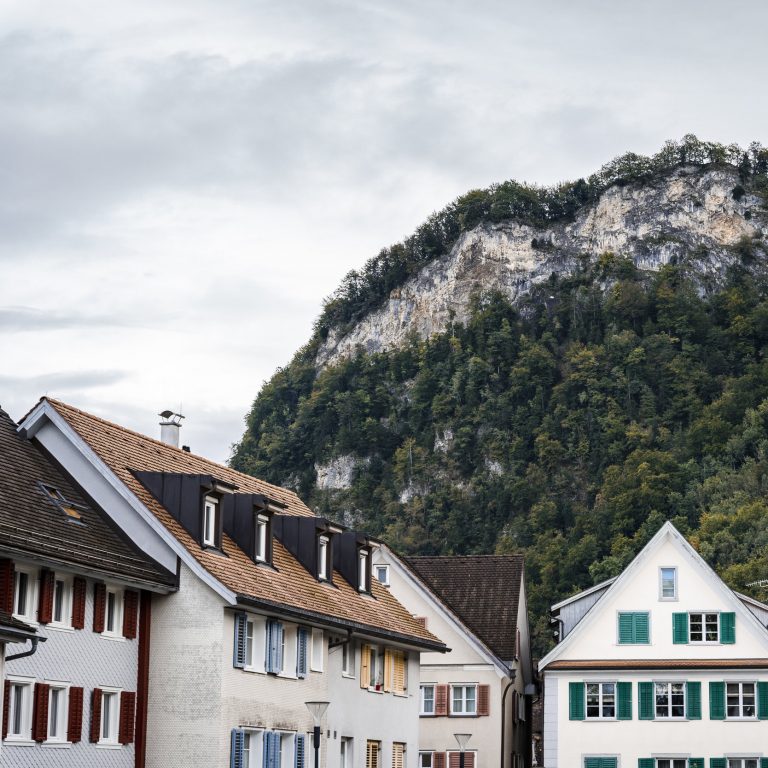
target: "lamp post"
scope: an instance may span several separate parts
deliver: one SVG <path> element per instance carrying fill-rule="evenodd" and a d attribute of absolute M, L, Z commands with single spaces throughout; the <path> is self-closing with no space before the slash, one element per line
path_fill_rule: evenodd
<path fill-rule="evenodd" d="M 456 733 L 454 735 L 459 745 L 460 755 L 460 759 L 459 768 L 465 768 L 465 753 L 467 744 L 471 738 L 471 734 L 465 733 Z"/>
<path fill-rule="evenodd" d="M 319 768 L 319 752 L 320 744 L 321 722 L 323 716 L 329 706 L 329 702 L 321 701 L 304 702 L 305 703 L 313 719 L 314 726 L 313 735 L 314 759 L 314 768 Z"/>

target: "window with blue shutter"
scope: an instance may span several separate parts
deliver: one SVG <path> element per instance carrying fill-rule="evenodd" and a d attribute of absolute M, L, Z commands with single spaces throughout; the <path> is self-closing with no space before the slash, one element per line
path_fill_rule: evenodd
<path fill-rule="evenodd" d="M 244 668 L 246 665 L 246 642 L 247 614 L 239 612 L 234 614 L 234 633 L 233 656 L 233 666 L 237 668 Z"/>
<path fill-rule="evenodd" d="M 267 620 L 266 637 L 266 671 L 272 673 L 280 673 L 283 669 L 283 652 L 284 630 L 283 625 L 278 621 L 274 619 Z"/>
<path fill-rule="evenodd" d="M 281 756 L 281 734 L 276 732 L 265 732 L 263 739 L 263 768 L 280 768 Z"/>
<path fill-rule="evenodd" d="M 231 732 L 231 747 L 230 768 L 247 768 L 244 764 L 244 743 L 245 735 L 243 729 L 233 728 Z"/>
<path fill-rule="evenodd" d="M 648 612 L 619 612 L 618 617 L 618 642 L 621 644 L 648 644 L 650 641 L 650 617 Z"/>
<path fill-rule="evenodd" d="M 300 678 L 305 678 L 307 674 L 308 631 L 306 628 L 299 628 L 297 635 L 297 676 Z"/>
<path fill-rule="evenodd" d="M 305 734 L 296 734 L 295 741 L 295 762 L 294 768 L 304 768 L 305 760 Z"/>

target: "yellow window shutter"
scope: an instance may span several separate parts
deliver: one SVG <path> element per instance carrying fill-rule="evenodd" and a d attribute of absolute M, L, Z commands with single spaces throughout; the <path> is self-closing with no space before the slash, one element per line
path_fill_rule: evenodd
<path fill-rule="evenodd" d="M 392 758 L 392 768 L 404 768 L 404 745 L 401 743 L 393 743 Z"/>
<path fill-rule="evenodd" d="M 361 652 L 360 675 L 360 687 L 367 689 L 370 685 L 370 646 L 366 645 L 361 645 Z"/>
<path fill-rule="evenodd" d="M 393 686 L 395 694 L 405 694 L 406 690 L 406 658 L 404 652 L 400 651 L 396 651 L 394 654 L 394 669 Z"/>
<path fill-rule="evenodd" d="M 384 676 L 383 683 L 385 692 L 390 692 L 392 689 L 392 678 L 393 652 L 389 649 L 385 649 L 384 658 Z"/>

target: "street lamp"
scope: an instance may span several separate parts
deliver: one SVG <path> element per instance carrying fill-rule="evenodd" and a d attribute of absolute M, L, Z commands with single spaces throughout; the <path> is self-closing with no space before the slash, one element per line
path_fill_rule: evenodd
<path fill-rule="evenodd" d="M 471 734 L 465 733 L 456 733 L 454 735 L 459 745 L 460 755 L 460 759 L 459 768 L 465 768 L 465 755 L 466 747 L 471 737 Z"/>
<path fill-rule="evenodd" d="M 329 706 L 329 702 L 321 701 L 304 702 L 305 703 L 313 719 L 314 726 L 313 735 L 314 759 L 314 768 L 319 768 L 320 727 L 322 718 Z"/>

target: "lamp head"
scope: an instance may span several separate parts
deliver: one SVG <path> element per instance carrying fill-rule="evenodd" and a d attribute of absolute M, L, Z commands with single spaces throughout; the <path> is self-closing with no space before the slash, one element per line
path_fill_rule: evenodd
<path fill-rule="evenodd" d="M 329 705 L 329 702 L 323 701 L 304 702 L 313 718 L 315 727 L 319 727 L 321 723 L 321 720 Z"/>
<path fill-rule="evenodd" d="M 456 733 L 454 735 L 457 741 L 459 746 L 460 752 L 465 752 L 468 743 L 471 737 L 471 734 L 465 733 Z"/>

